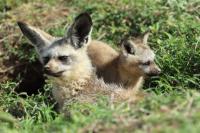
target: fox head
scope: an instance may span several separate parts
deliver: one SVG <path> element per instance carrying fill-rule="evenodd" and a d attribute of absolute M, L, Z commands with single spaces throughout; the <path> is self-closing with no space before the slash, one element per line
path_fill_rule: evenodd
<path fill-rule="evenodd" d="M 155 55 L 154 53 L 148 45 L 147 42 L 149 35 L 149 33 L 145 33 L 144 36 L 135 38 L 132 38 L 123 42 L 122 45 L 121 51 L 122 53 L 120 58 L 122 59 L 120 60 L 123 68 L 129 72 L 135 74 L 143 75 L 154 76 L 158 75 L 161 71 L 159 67 L 156 64 L 154 60 L 155 59 Z"/>
<path fill-rule="evenodd" d="M 87 45 L 90 41 L 90 35 L 92 28 L 92 20 L 89 14 L 85 13 L 83 13 L 78 16 L 75 19 L 73 23 L 68 29 L 65 36 L 60 38 L 52 36 L 39 29 L 29 25 L 22 22 L 18 22 L 18 24 L 23 34 L 30 40 L 32 44 L 35 48 L 39 56 L 39 60 L 40 60 L 44 67 L 44 71 L 48 76 L 53 77 L 71 77 L 76 75 L 80 75 L 86 71 L 88 70 L 85 68 L 91 69 L 91 64 L 89 59 L 87 56 L 86 47 Z"/>

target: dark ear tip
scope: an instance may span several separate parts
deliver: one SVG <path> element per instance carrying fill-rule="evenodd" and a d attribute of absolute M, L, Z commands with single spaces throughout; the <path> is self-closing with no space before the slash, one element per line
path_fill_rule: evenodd
<path fill-rule="evenodd" d="M 82 17 L 88 19 L 88 20 L 91 24 L 92 26 L 92 19 L 89 13 L 88 12 L 84 12 L 80 14 L 74 19 L 76 20 L 82 18 Z"/>
<path fill-rule="evenodd" d="M 83 12 L 79 14 L 78 17 L 82 17 L 82 16 L 90 18 L 90 14 L 87 12 Z"/>
<path fill-rule="evenodd" d="M 20 26 L 25 25 L 25 23 L 21 21 L 17 21 L 17 24 Z"/>
<path fill-rule="evenodd" d="M 90 18 L 90 14 L 87 12 L 83 12 L 78 15 L 81 16 L 83 15 L 84 16 L 89 16 Z"/>
<path fill-rule="evenodd" d="M 21 29 L 26 26 L 27 26 L 27 24 L 21 21 L 18 21 L 17 23 L 18 25 Z"/>

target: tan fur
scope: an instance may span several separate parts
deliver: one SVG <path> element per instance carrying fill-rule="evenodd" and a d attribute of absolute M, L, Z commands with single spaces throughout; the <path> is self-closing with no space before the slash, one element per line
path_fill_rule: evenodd
<path fill-rule="evenodd" d="M 116 102 L 117 101 L 121 101 L 128 100 L 132 102 L 135 101 L 136 97 L 136 93 L 133 89 L 132 91 L 123 89 L 123 87 L 117 85 L 111 84 L 106 84 L 103 80 L 99 79 L 95 76 L 95 70 L 92 66 L 89 57 L 87 56 L 86 49 L 79 49 L 82 51 L 78 51 L 79 54 L 77 55 L 79 59 L 77 65 L 73 67 L 75 68 L 69 72 L 71 73 L 65 73 L 60 77 L 49 77 L 49 81 L 51 82 L 53 86 L 53 90 L 52 90 L 54 98 L 58 102 L 59 106 L 59 109 L 62 110 L 65 103 L 73 99 L 75 99 L 82 102 L 94 102 L 98 95 L 106 95 L 110 97 L 112 101 Z"/>
<path fill-rule="evenodd" d="M 102 80 L 97 79 L 95 75 L 95 69 L 93 69 L 91 62 L 88 56 L 87 49 L 88 45 L 90 42 L 90 35 L 92 27 L 92 22 L 90 16 L 86 13 L 84 13 L 79 15 L 69 29 L 66 36 L 62 38 L 52 37 L 46 33 L 22 22 L 17 22 L 24 35 L 32 42 L 36 49 L 38 53 L 40 60 L 43 65 L 46 72 L 48 78 L 48 82 L 52 84 L 53 88 L 52 92 L 55 99 L 59 105 L 59 109 L 62 110 L 65 104 L 69 101 L 73 99 L 83 102 L 93 102 L 99 94 L 110 96 L 112 101 L 120 101 L 129 100 L 134 101 L 136 97 L 134 90 L 125 90 L 120 86 L 111 84 L 107 84 Z M 66 57 L 64 59 L 59 57 Z M 52 40 L 49 38 L 55 38 Z"/>
<path fill-rule="evenodd" d="M 130 56 L 124 55 L 122 47 L 120 52 L 115 50 L 107 44 L 99 41 L 93 41 L 89 44 L 88 49 L 88 54 L 91 59 L 92 64 L 96 67 L 97 71 L 97 75 L 105 80 L 105 82 L 110 83 L 120 84 L 121 85 L 127 89 L 133 89 L 137 91 L 143 85 L 145 74 L 139 66 L 141 61 L 142 60 L 140 56 L 136 56 L 132 57 Z M 138 47 L 138 52 L 144 53 L 144 51 L 152 52 L 149 46 L 143 43 L 147 43 L 147 36 L 145 36 L 143 42 L 143 38 L 139 38 L 128 40 L 134 43 L 134 47 Z M 157 68 L 156 64 L 152 61 L 151 65 L 152 69 L 157 69 Z"/>
<path fill-rule="evenodd" d="M 109 96 L 111 102 L 120 102 L 124 101 L 135 102 L 137 98 L 137 92 L 136 92 L 133 90 L 126 90 L 122 87 L 118 86 L 114 84 L 107 84 L 102 80 L 99 79 L 94 76 L 92 76 L 88 79 L 85 78 L 81 79 L 82 78 L 80 75 L 79 79 L 71 81 L 72 82 L 65 81 L 63 80 L 61 84 L 61 80 L 59 81 L 52 80 L 53 86 L 53 95 L 55 99 L 58 103 L 59 105 L 59 109 L 62 110 L 65 104 L 71 101 L 71 100 L 75 100 L 80 102 L 89 103 L 93 103 L 95 102 L 97 97 L 101 95 L 105 96 Z"/>
<path fill-rule="evenodd" d="M 122 55 L 118 52 L 109 46 L 109 45 L 102 42 L 97 41 L 93 41 L 89 44 L 88 49 L 88 54 L 91 59 L 92 63 L 96 68 L 97 70 L 97 74 L 105 80 L 105 82 L 112 83 L 120 84 L 127 88 L 130 88 L 136 90 L 141 87 L 141 86 L 143 82 L 143 76 L 141 72 L 140 74 L 140 71 L 135 70 L 134 75 L 128 70 L 124 69 L 123 63 L 123 59 Z"/>

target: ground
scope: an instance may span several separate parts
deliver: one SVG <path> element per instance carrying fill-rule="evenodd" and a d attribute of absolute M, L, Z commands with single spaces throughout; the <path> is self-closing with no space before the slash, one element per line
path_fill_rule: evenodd
<path fill-rule="evenodd" d="M 0 3 L 0 99 L 0 133 L 7 133 L 11 132 L 15 133 L 38 132 L 44 133 L 49 132 L 115 132 L 153 132 L 171 132 L 192 133 L 199 132 L 200 128 L 200 83 L 200 4 L 199 0 L 95 0 L 36 0 L 33 2 L 30 0 L 1 0 Z M 38 27 L 48 32 L 53 35 L 60 36 L 64 35 L 67 27 L 72 21 L 74 17 L 84 11 L 91 13 L 94 24 L 92 37 L 108 43 L 115 48 L 127 36 L 137 36 L 148 30 L 152 32 L 149 39 L 149 44 L 156 53 L 156 61 L 162 70 L 162 74 L 158 77 L 147 79 L 143 88 L 147 95 L 142 99 L 134 104 L 125 103 L 110 104 L 106 97 L 100 96 L 97 104 L 88 104 L 72 103 L 69 105 L 68 112 L 64 115 L 56 113 L 55 103 L 51 95 L 51 86 L 45 83 L 45 79 L 42 75 L 42 71 L 40 63 L 38 63 L 37 56 L 29 41 L 22 35 L 16 23 L 18 21 L 23 21 Z"/>

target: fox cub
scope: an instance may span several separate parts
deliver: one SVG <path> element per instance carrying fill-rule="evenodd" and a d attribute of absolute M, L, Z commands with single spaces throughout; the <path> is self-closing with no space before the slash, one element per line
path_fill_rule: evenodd
<path fill-rule="evenodd" d="M 115 100 L 130 100 L 128 99 L 134 100 L 135 98 L 134 91 L 129 91 L 124 89 L 119 86 L 110 84 L 105 84 L 103 80 L 100 80 L 96 78 L 94 69 L 93 68 L 87 52 L 87 47 L 91 40 L 92 20 L 89 14 L 83 13 L 76 17 L 72 25 L 68 29 L 67 34 L 63 37 L 53 37 L 41 30 L 29 25 L 22 22 L 17 22 L 23 34 L 31 41 L 37 52 L 40 60 L 44 67 L 44 71 L 48 78 L 48 81 L 52 82 L 53 88 L 52 92 L 56 101 L 58 102 L 60 109 L 62 109 L 64 104 L 69 100 L 73 98 L 78 99 L 82 101 L 89 101 L 98 94 L 104 94 L 112 97 L 111 98 Z"/>
<path fill-rule="evenodd" d="M 148 45 L 147 42 L 149 35 L 149 33 L 147 33 L 142 36 L 136 38 L 132 38 L 128 39 L 121 44 L 121 47 L 120 52 L 118 52 L 109 46 L 109 45 L 99 41 L 91 41 L 90 45 L 88 47 L 88 54 L 91 59 L 92 64 L 97 68 L 97 74 L 99 78 L 103 78 L 105 82 L 109 83 L 113 83 L 120 84 L 127 89 L 133 89 L 137 91 L 142 85 L 144 79 L 146 75 L 158 75 L 161 71 L 154 61 L 155 55 L 154 53 Z"/>

